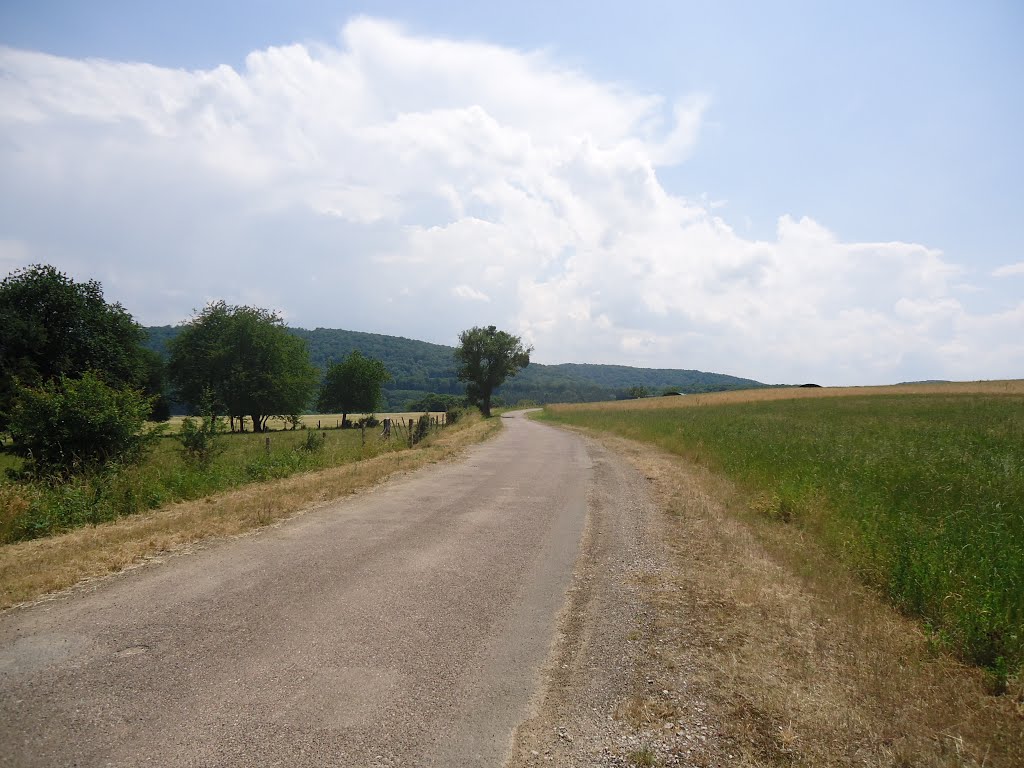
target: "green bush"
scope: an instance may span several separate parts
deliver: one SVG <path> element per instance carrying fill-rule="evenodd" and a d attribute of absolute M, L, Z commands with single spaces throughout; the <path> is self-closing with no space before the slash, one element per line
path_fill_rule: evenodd
<path fill-rule="evenodd" d="M 13 441 L 12 451 L 25 459 L 24 472 L 37 477 L 49 475 L 63 477 L 98 469 L 111 462 L 137 463 L 144 455 L 157 434 L 142 428 L 151 409 L 151 400 L 135 389 L 113 389 L 92 373 L 86 372 L 79 378 L 61 377 L 38 388 L 17 386 L 8 429 Z"/>
<path fill-rule="evenodd" d="M 191 418 L 185 418 L 182 423 L 178 437 L 181 444 L 181 452 L 186 464 L 204 468 L 209 466 L 213 459 L 225 448 L 219 438 L 225 431 L 223 419 L 210 412 L 206 412 L 198 422 Z"/>
<path fill-rule="evenodd" d="M 307 432 L 304 442 L 299 445 L 297 450 L 309 453 L 318 453 L 322 451 L 326 442 L 326 434 L 312 430 Z"/>

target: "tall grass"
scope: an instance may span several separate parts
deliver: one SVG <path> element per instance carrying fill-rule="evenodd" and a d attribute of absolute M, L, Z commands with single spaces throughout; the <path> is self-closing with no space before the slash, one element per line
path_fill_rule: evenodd
<path fill-rule="evenodd" d="M 749 490 L 752 509 L 813 533 L 866 582 L 880 590 L 905 612 L 921 618 L 934 634 L 967 659 L 990 669 L 997 686 L 1024 668 L 1024 397 L 983 395 L 877 395 L 866 397 L 791 400 L 659 409 L 549 408 L 545 417 L 650 442 L 723 471 Z"/>
<path fill-rule="evenodd" d="M 223 434 L 218 439 L 225 449 L 206 467 L 187 462 L 182 455 L 180 442 L 173 435 L 161 438 L 152 454 L 139 466 L 108 466 L 102 471 L 63 481 L 12 482 L 0 480 L 0 544 L 48 536 L 84 525 L 101 523 L 173 502 L 195 499 L 253 482 L 280 478 L 300 472 L 322 469 L 406 448 L 408 444 L 397 431 L 390 441 L 380 441 L 375 430 L 367 429 L 365 446 L 359 429 L 324 431 L 322 439 L 310 441 L 310 435 L 322 433 L 304 430 L 274 432 L 270 434 Z"/>

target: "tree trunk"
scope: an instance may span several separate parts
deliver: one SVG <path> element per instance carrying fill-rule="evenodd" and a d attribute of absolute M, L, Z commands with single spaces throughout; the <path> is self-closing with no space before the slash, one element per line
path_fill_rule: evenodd
<path fill-rule="evenodd" d="M 253 430 L 254 433 L 259 433 L 264 431 L 263 428 L 262 417 L 254 413 L 251 417 L 252 418 Z"/>
<path fill-rule="evenodd" d="M 481 405 L 481 411 L 484 418 L 491 418 L 491 396 L 489 392 L 484 394 Z"/>

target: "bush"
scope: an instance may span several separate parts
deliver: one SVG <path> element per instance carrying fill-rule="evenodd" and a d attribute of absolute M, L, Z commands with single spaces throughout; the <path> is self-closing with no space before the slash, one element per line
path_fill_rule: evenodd
<path fill-rule="evenodd" d="M 178 439 L 181 443 L 182 455 L 187 464 L 204 468 L 208 467 L 217 454 L 223 451 L 223 446 L 218 438 L 225 430 L 223 419 L 208 411 L 198 422 L 192 418 L 185 418 L 182 423 Z"/>
<path fill-rule="evenodd" d="M 432 426 L 430 414 L 424 413 L 419 418 L 414 428 L 413 437 L 413 442 L 418 443 L 429 435 Z"/>
<path fill-rule="evenodd" d="M 318 453 L 324 449 L 326 442 L 326 433 L 322 433 L 315 431 L 308 431 L 305 438 L 305 441 L 298 446 L 297 450 L 309 453 Z"/>
<path fill-rule="evenodd" d="M 152 402 L 140 392 L 132 389 L 114 389 L 92 373 L 86 372 L 79 378 L 61 377 L 36 389 L 17 386 L 10 416 L 9 430 L 14 443 L 12 451 L 25 459 L 24 472 L 33 476 L 54 475 L 62 477 L 100 468 L 110 462 L 137 463 L 159 433 L 143 429 Z"/>

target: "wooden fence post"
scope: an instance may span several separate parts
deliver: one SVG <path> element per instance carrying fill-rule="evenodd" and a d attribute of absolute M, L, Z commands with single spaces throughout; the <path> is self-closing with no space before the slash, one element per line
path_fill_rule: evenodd
<path fill-rule="evenodd" d="M 270 456 L 271 442 L 270 438 L 269 436 L 265 438 L 265 451 L 266 455 Z"/>

